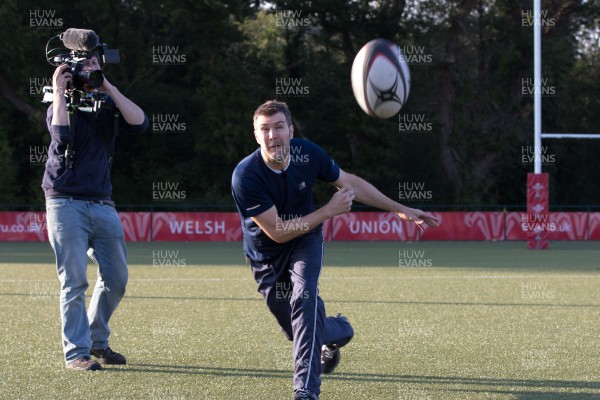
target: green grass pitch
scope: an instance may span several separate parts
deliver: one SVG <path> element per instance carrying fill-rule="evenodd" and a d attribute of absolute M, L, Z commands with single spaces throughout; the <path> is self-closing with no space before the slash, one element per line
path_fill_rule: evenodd
<path fill-rule="evenodd" d="M 328 315 L 343 311 L 355 328 L 355 339 L 342 350 L 342 361 L 334 374 L 323 377 L 322 400 L 376 399 L 412 400 L 467 399 L 600 399 L 600 242 L 552 242 L 549 251 L 527 251 L 523 242 L 438 242 L 416 243 L 386 242 L 338 242 L 325 244 L 325 263 L 319 284 Z M 166 400 L 211 399 L 291 399 L 291 346 L 266 308 L 242 256 L 241 243 L 129 243 L 130 277 L 127 294 L 112 320 L 111 346 L 127 356 L 129 365 L 121 367 L 108 366 L 101 372 L 85 373 L 66 370 L 62 356 L 58 304 L 59 288 L 52 251 L 47 243 L 0 243 L 0 399 L 135 399 Z M 90 262 L 88 300 L 95 280 L 96 267 Z"/>

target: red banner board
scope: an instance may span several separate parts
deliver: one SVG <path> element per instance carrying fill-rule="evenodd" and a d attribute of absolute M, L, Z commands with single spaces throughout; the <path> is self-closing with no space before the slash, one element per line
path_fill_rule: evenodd
<path fill-rule="evenodd" d="M 426 227 L 424 232 L 420 232 L 414 223 L 403 221 L 393 213 L 385 212 L 354 212 L 338 216 L 323 223 L 323 233 L 325 241 L 338 240 L 373 240 L 396 241 L 437 240 L 527 240 L 530 232 L 541 220 L 532 223 L 526 212 L 446 212 L 434 213 L 441 221 L 441 225 L 434 229 Z M 174 213 L 160 212 L 120 212 L 119 215 L 127 241 L 242 241 L 242 235 L 239 215 L 234 212 L 178 212 Z M 548 214 L 545 224 L 549 240 L 600 240 L 600 213 L 574 212 L 559 212 Z M 0 241 L 47 241 L 46 212 L 0 212 Z"/>
<path fill-rule="evenodd" d="M 389 212 L 353 212 L 335 216 L 332 222 L 333 240 L 387 240 L 391 241 L 406 240 L 411 241 L 418 240 L 418 227 L 412 222 L 406 222 L 393 213 Z"/>
<path fill-rule="evenodd" d="M 528 240 L 527 212 L 507 212 L 505 216 L 505 240 Z"/>
<path fill-rule="evenodd" d="M 588 240 L 600 240 L 600 213 L 593 212 L 588 214 Z"/>
<path fill-rule="evenodd" d="M 595 213 L 591 213 L 579 212 L 551 212 L 545 220 L 544 224 L 548 234 L 548 239 L 553 240 L 593 240 L 600 240 L 600 232 L 597 238 L 594 239 L 590 233 L 592 217 Z M 530 231 L 542 223 L 540 217 L 537 222 L 532 222 L 531 218 L 527 213 L 521 212 L 510 212 L 506 214 L 506 240 L 528 240 Z M 600 230 L 600 213 L 598 213 L 598 229 Z"/>
<path fill-rule="evenodd" d="M 432 213 L 440 219 L 440 226 L 436 228 L 431 228 L 426 226 L 424 231 L 421 235 L 421 240 L 491 240 L 493 241 L 504 240 L 504 214 L 501 212 L 441 212 L 439 213 Z"/>
<path fill-rule="evenodd" d="M 119 212 L 118 214 L 122 224 L 125 236 L 125 240 L 135 242 L 140 241 L 144 242 L 147 241 L 151 241 L 151 234 L 152 214 L 149 212 Z"/>
<path fill-rule="evenodd" d="M 159 212 L 153 213 L 152 228 L 152 240 L 163 241 L 240 241 L 242 238 L 241 225 L 239 214 L 232 212 L 175 212 L 171 213 L 167 212 Z"/>
<path fill-rule="evenodd" d="M 582 212 L 555 212 L 550 214 L 550 229 L 547 237 L 551 240 L 587 240 L 588 236 L 588 213 Z"/>
<path fill-rule="evenodd" d="M 34 212 L 4 212 L 0 213 L 0 241 L 47 241 L 48 239 L 46 220 L 46 213 L 42 211 Z M 124 228 L 125 238 L 128 241 L 150 241 L 150 229 L 151 213 L 147 212 L 124 212 L 118 214 Z"/>
<path fill-rule="evenodd" d="M 42 211 L 35 212 L 0 212 L 0 241 L 43 241 L 47 240 L 46 212 Z"/>

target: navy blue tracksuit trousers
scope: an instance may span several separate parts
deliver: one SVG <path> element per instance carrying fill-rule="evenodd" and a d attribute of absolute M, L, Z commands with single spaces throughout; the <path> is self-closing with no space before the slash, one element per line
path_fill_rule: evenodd
<path fill-rule="evenodd" d="M 318 281 L 322 266 L 323 250 L 323 240 L 321 230 L 317 229 L 281 246 L 286 248 L 275 258 L 266 263 L 251 261 L 253 275 L 258 284 L 258 290 L 263 296 L 269 309 L 277 320 L 287 338 L 293 342 L 294 378 L 294 389 L 307 389 L 318 395 L 320 391 L 321 357 L 321 348 L 323 344 L 334 344 L 340 347 L 349 342 L 353 335 L 353 329 L 345 319 L 333 317 L 325 317 L 325 309 L 323 301 L 318 294 Z"/>

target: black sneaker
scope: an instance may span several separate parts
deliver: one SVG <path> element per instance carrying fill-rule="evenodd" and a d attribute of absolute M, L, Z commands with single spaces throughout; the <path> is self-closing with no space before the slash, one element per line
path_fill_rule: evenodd
<path fill-rule="evenodd" d="M 319 400 L 319 398 L 317 395 L 310 391 L 302 389 L 298 390 L 295 390 L 293 400 Z"/>
<path fill-rule="evenodd" d="M 97 359 L 100 364 L 117 365 L 126 365 L 126 358 L 122 354 L 115 352 L 109 347 L 103 350 L 95 349 L 97 350 L 92 349 L 90 354 L 97 358 Z"/>
<path fill-rule="evenodd" d="M 72 361 L 67 364 L 66 368 L 74 370 L 83 371 L 93 371 L 102 369 L 101 365 L 95 360 L 91 360 L 90 357 L 83 357 Z"/>
<path fill-rule="evenodd" d="M 341 357 L 340 350 L 337 346 L 333 345 L 323 345 L 322 348 L 321 358 L 322 374 L 329 374 L 333 372 L 338 365 L 340 361 Z"/>

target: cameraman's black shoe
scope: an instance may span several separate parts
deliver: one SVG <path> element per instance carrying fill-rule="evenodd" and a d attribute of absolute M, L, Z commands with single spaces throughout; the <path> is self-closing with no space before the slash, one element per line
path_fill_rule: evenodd
<path fill-rule="evenodd" d="M 92 349 L 90 354 L 97 358 L 97 359 L 100 364 L 117 365 L 126 365 L 126 358 L 122 354 L 115 352 L 109 347 L 101 350 L 97 349 Z"/>

